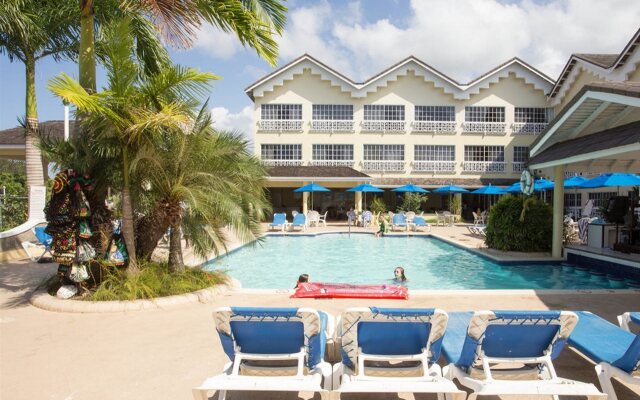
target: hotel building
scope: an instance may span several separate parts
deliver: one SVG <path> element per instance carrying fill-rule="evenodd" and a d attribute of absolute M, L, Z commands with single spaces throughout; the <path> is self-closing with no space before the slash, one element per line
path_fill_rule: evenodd
<path fill-rule="evenodd" d="M 411 183 L 430 189 L 450 184 L 472 189 L 489 184 L 506 185 L 517 181 L 528 160 L 532 145 L 581 88 L 592 81 L 604 80 L 625 81 L 639 79 L 637 33 L 625 50 L 627 68 L 615 68 L 607 74 L 607 67 L 621 55 L 574 54 L 557 82 L 518 58 L 506 62 L 468 83 L 460 83 L 415 57 L 410 57 L 361 83 L 355 82 L 309 55 L 303 55 L 250 85 L 245 91 L 255 104 L 254 150 L 270 169 L 268 186 L 275 211 L 305 210 L 309 195 L 293 193 L 293 189 L 313 181 L 329 188 L 331 193 L 314 193 L 314 207 L 335 217 L 345 208 L 363 206 L 360 194 L 345 193 L 345 189 L 367 181 L 385 189 Z M 448 196 L 430 194 L 424 209 L 447 209 Z M 467 211 L 486 205 L 485 198 L 464 194 L 461 201 Z M 586 196 L 574 196 L 566 206 L 579 208 L 586 201 Z M 397 205 L 395 192 L 385 191 L 385 200 L 392 210 Z M 542 176 L 550 173 L 541 169 L 533 171 Z M 587 172 L 567 170 L 566 174 Z M 601 169 L 593 168 L 590 172 L 597 173 Z"/>

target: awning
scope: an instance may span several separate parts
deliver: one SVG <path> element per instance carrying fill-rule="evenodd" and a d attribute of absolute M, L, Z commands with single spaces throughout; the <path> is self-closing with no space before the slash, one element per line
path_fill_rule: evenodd
<path fill-rule="evenodd" d="M 349 167 L 310 166 L 277 166 L 269 169 L 268 181 L 303 181 L 316 182 L 339 181 L 369 181 L 373 180 L 370 176 Z"/>

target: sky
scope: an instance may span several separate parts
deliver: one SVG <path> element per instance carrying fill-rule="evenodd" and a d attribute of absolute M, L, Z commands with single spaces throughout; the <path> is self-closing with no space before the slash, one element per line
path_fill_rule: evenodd
<path fill-rule="evenodd" d="M 460 83 L 465 83 L 516 55 L 555 80 L 572 53 L 619 53 L 640 26 L 640 0 L 527 0 L 521 1 L 473 0 L 292 0 L 286 3 L 289 8 L 287 26 L 279 42 L 279 65 L 283 65 L 305 53 L 309 54 L 355 81 L 363 81 L 412 54 Z M 223 33 L 210 26 L 203 26 L 192 48 L 187 50 L 171 49 L 170 53 L 175 63 L 214 73 L 222 78 L 215 82 L 208 99 L 217 128 L 240 130 L 250 139 L 252 128 L 252 102 L 244 92 L 245 88 L 274 69 L 249 49 L 245 49 L 233 35 Z M 0 129 L 16 126 L 18 119 L 24 115 L 25 67 L 18 62 L 10 63 L 6 55 L 0 55 Z M 49 58 L 39 62 L 36 67 L 38 113 L 41 121 L 63 118 L 62 102 L 47 90 L 47 82 L 62 71 L 77 79 L 77 64 L 73 62 L 55 62 Z M 98 88 L 105 84 L 105 74 L 98 71 Z"/>

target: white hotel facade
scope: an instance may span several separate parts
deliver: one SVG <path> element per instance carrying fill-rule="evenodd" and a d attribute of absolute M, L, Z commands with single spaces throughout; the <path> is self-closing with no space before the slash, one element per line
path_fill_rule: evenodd
<path fill-rule="evenodd" d="M 313 181 L 332 189 L 331 193 L 314 194 L 314 208 L 339 216 L 342 209 L 362 205 L 360 195 L 343 191 L 366 181 L 385 189 L 412 183 L 430 189 L 449 184 L 471 189 L 489 184 L 506 185 L 518 180 L 528 158 L 532 144 L 581 87 L 598 78 L 586 68 L 572 68 L 574 77 L 562 76 L 562 85 L 518 58 L 512 59 L 466 84 L 459 83 L 414 57 L 407 58 L 362 83 L 357 83 L 308 55 L 304 55 L 259 80 L 245 90 L 254 103 L 254 150 L 270 170 L 268 185 L 275 211 L 304 210 L 308 196 L 293 193 L 293 189 Z M 426 210 L 446 208 L 447 196 L 430 194 Z M 469 211 L 485 204 L 479 196 L 463 195 L 463 203 Z M 579 207 L 588 199 L 574 194 L 567 205 Z M 392 209 L 396 206 L 395 193 L 387 191 L 384 198 Z M 589 65 L 589 60 L 577 60 Z M 543 176 L 546 171 L 535 171 Z"/>

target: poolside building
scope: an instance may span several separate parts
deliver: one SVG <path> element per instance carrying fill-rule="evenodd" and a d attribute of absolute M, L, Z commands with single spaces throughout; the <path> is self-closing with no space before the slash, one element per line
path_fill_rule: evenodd
<path fill-rule="evenodd" d="M 557 82 L 518 58 L 511 59 L 468 83 L 461 83 L 412 56 L 363 82 L 355 82 L 309 55 L 303 55 L 251 84 L 245 91 L 254 103 L 254 150 L 263 162 L 274 169 L 268 184 L 275 210 L 304 209 L 306 195 L 293 193 L 293 189 L 315 180 L 332 189 L 330 193 L 316 195 L 315 208 L 332 213 L 354 205 L 362 206 L 361 197 L 343 191 L 348 185 L 367 182 L 387 189 L 411 183 L 430 188 L 451 184 L 471 189 L 489 184 L 506 185 L 518 180 L 528 161 L 532 145 L 540 143 L 540 137 L 583 87 L 593 81 L 637 81 L 640 74 L 637 32 L 621 54 L 573 54 Z M 600 204 L 609 194 L 606 188 L 568 194 L 566 207 L 580 209 L 590 197 Z M 620 116 L 614 106 L 600 117 L 608 123 L 623 122 L 637 117 L 628 109 Z M 566 169 L 566 175 L 597 173 L 612 167 L 595 163 L 586 168 Z M 430 195 L 426 210 L 447 208 L 448 196 Z M 483 206 L 479 197 L 462 195 L 463 207 L 470 210 Z M 533 172 L 540 176 L 553 176 L 553 169 L 543 165 L 534 165 Z M 640 171 L 639 162 L 613 166 L 617 169 Z M 349 180 L 330 174 L 329 168 L 342 167 Z M 386 191 L 385 200 L 392 209 L 396 206 L 395 193 Z"/>

